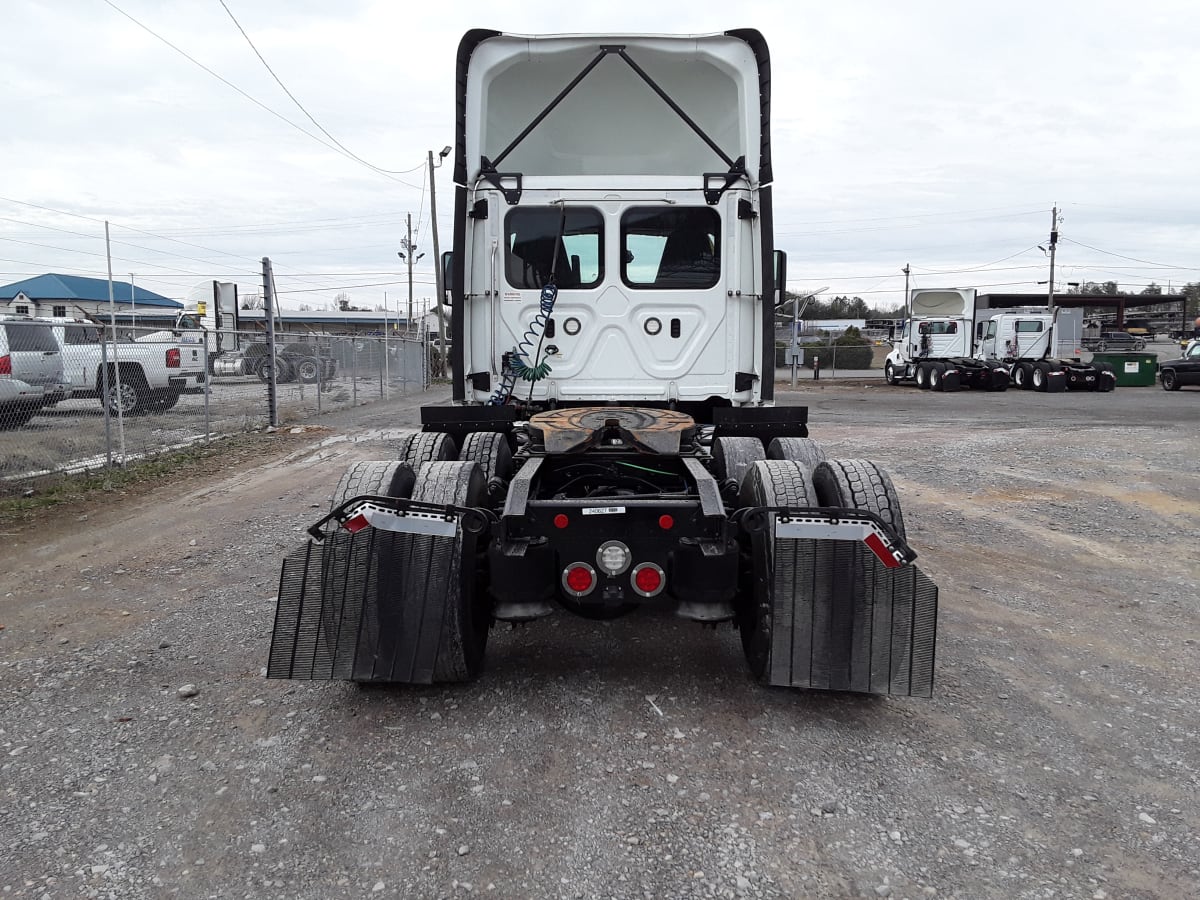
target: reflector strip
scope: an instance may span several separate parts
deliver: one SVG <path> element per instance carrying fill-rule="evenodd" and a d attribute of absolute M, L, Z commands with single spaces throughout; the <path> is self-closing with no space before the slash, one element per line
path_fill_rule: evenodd
<path fill-rule="evenodd" d="M 863 542 L 887 568 L 899 568 L 901 563 L 894 554 L 890 552 L 884 542 L 877 534 L 873 532 L 865 537 Z"/>
<path fill-rule="evenodd" d="M 820 517 L 789 517 L 780 514 L 775 521 L 776 538 L 839 540 L 847 541 L 860 540 L 889 568 L 895 568 L 910 562 L 901 551 L 894 547 L 890 538 L 870 519 L 832 519 Z"/>
<path fill-rule="evenodd" d="M 457 517 L 447 518 L 441 514 L 412 510 L 401 513 L 377 507 L 369 503 L 364 503 L 358 508 L 353 516 L 344 522 L 343 527 L 354 533 L 368 526 L 381 530 L 395 533 L 418 534 L 451 537 L 457 533 L 458 526 Z"/>

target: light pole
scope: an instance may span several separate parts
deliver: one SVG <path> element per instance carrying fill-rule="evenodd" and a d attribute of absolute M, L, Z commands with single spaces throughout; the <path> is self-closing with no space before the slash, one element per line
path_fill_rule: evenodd
<path fill-rule="evenodd" d="M 136 337 L 136 309 L 135 286 L 134 280 L 135 278 L 135 273 L 130 272 L 131 299 L 131 314 L 132 328 Z"/>
<path fill-rule="evenodd" d="M 431 218 L 431 226 L 435 268 L 436 309 L 438 322 L 437 364 L 434 371 L 444 376 L 446 363 L 445 356 L 445 328 L 443 318 L 443 306 L 445 287 L 438 232 L 434 169 L 440 165 L 453 149 L 446 145 L 439 154 L 437 164 L 435 165 L 432 151 L 428 152 Z"/>

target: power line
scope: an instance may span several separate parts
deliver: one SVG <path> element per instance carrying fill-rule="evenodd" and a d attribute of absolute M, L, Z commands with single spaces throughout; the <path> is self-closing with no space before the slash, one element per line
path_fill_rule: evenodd
<path fill-rule="evenodd" d="M 110 0 L 103 0 L 108 6 L 218 80 L 259 107 L 311 139 L 330 149 L 359 163 L 391 180 L 417 190 L 420 188 L 402 180 L 357 158 L 335 145 L 327 142 L 309 132 L 254 97 L 216 72 L 122 9 Z"/>
<path fill-rule="evenodd" d="M 1061 240 L 1076 244 L 1106 255 L 1163 268 L 1185 271 L 1200 271 L 1194 267 L 1186 267 L 1160 263 L 1124 255 L 1093 246 L 1073 239 L 1068 237 L 1060 237 Z"/>
<path fill-rule="evenodd" d="M 995 207 L 923 213 L 912 213 L 901 215 L 842 219 L 803 221 L 789 224 L 801 225 L 846 224 L 858 222 L 890 221 L 907 219 L 939 217 L 961 215 L 973 215 L 977 213 L 1003 211 L 1017 208 L 1012 206 Z M 1044 209 L 1040 208 L 1032 210 L 1024 209 L 1018 212 L 1011 212 L 994 218 L 1003 218 L 1044 213 Z"/>
<path fill-rule="evenodd" d="M 259 259 L 243 256 L 239 254 L 220 250 L 191 242 L 113 222 L 113 226 L 158 239 L 192 247 L 244 262 L 248 262 L 257 267 L 259 263 Z M 0 197 L 0 201 L 8 202 L 52 213 L 80 219 L 98 224 L 104 224 L 103 220 L 92 217 L 5 197 Z M 203 262 L 207 265 L 214 265 L 210 261 L 181 256 L 181 258 L 190 259 Z M 127 245 L 154 252 L 165 253 L 165 251 L 159 251 L 134 245 Z M 47 248 L 61 250 L 65 252 L 86 252 L 70 250 L 66 248 Z M 36 223 L 28 223 L 38 227 L 51 228 L 51 226 L 43 226 Z M 281 268 L 294 269 L 295 267 L 281 264 Z M 139 264 L 138 260 L 123 260 Z M 68 232 L 85 236 L 77 232 Z M 145 265 L 154 265 L 149 262 Z"/>
<path fill-rule="evenodd" d="M 982 271 L 1035 249 L 1037 245 L 1033 245 L 1022 250 L 997 260 L 982 265 L 978 267 L 953 270 L 942 270 L 930 269 L 927 267 L 917 267 L 927 269 L 923 274 L 955 274 L 973 271 Z M 1035 268 L 1031 266 L 1029 267 L 1011 267 L 1014 268 Z"/>
<path fill-rule="evenodd" d="M 809 231 L 789 231 L 785 228 L 776 228 L 776 235 L 781 236 L 817 236 L 884 231 L 896 229 L 906 229 L 935 227 L 949 223 L 915 222 L 905 224 L 866 226 L 858 228 L 828 229 Z M 1033 210 L 997 216 L 974 217 L 958 220 L 963 223 L 986 221 L 1007 218 L 1017 218 L 1043 212 L 1045 210 Z M 887 217 L 890 218 L 914 218 L 911 216 L 904 217 Z"/>
<path fill-rule="evenodd" d="M 324 134 L 348 155 L 355 160 L 383 174 L 407 174 L 422 168 L 423 163 L 408 170 L 387 170 L 377 166 L 360 157 L 348 148 L 314 118 L 282 81 L 265 59 L 224 0 L 218 0 L 243 37 L 265 68 L 283 91 L 309 120 Z"/>
<path fill-rule="evenodd" d="M 320 291 L 326 291 L 360 289 L 364 288 L 389 286 L 408 283 L 407 279 L 402 280 L 350 285 L 330 286 L 318 289 L 297 289 L 280 291 L 276 292 L 280 294 L 313 293 Z M 436 283 L 432 280 L 414 279 L 414 283 L 429 285 L 431 286 Z"/>

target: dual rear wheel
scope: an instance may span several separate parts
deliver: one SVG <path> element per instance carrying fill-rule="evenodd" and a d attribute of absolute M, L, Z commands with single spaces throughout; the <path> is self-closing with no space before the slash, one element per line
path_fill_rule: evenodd
<path fill-rule="evenodd" d="M 871 461 L 859 459 L 822 459 L 811 470 L 796 460 L 771 460 L 756 462 L 748 471 L 739 491 L 739 507 L 828 507 L 862 509 L 876 514 L 902 541 L 907 537 L 898 496 L 887 473 Z M 752 532 L 743 545 L 743 582 L 740 594 L 737 621 L 748 666 L 756 679 L 765 682 L 769 680 L 777 610 L 793 602 L 793 596 L 777 597 L 777 591 L 788 589 L 789 578 L 776 579 L 778 565 L 786 568 L 794 561 L 778 557 L 772 527 Z"/>
<path fill-rule="evenodd" d="M 325 623 L 327 643 L 333 653 L 353 654 L 352 680 L 360 682 L 459 682 L 474 679 L 482 669 L 490 621 L 485 588 L 480 582 L 482 545 L 476 532 L 460 526 L 452 537 L 374 531 L 368 538 L 344 536 L 338 531 L 326 548 Z M 482 468 L 473 460 L 428 459 L 421 465 L 419 480 L 415 467 L 406 462 L 356 462 L 344 475 L 333 497 L 334 507 L 363 494 L 466 507 L 483 506 L 486 486 Z M 361 621 L 355 633 L 341 638 L 342 625 L 353 600 L 347 587 L 364 567 L 375 574 L 363 582 Z"/>

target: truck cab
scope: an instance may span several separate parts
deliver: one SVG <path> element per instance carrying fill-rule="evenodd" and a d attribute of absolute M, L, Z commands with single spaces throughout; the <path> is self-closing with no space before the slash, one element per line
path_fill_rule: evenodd
<path fill-rule="evenodd" d="M 770 165 L 762 92 L 766 48 L 735 34 L 695 36 L 682 54 L 680 40 L 638 38 L 636 47 L 586 36 L 534 37 L 472 31 L 463 41 L 465 118 L 478 127 L 459 130 L 455 172 L 457 214 L 451 277 L 456 401 L 467 404 L 554 406 L 618 401 L 685 409 L 758 405 L 773 399 L 773 306 L 778 270 L 771 238 Z"/>

